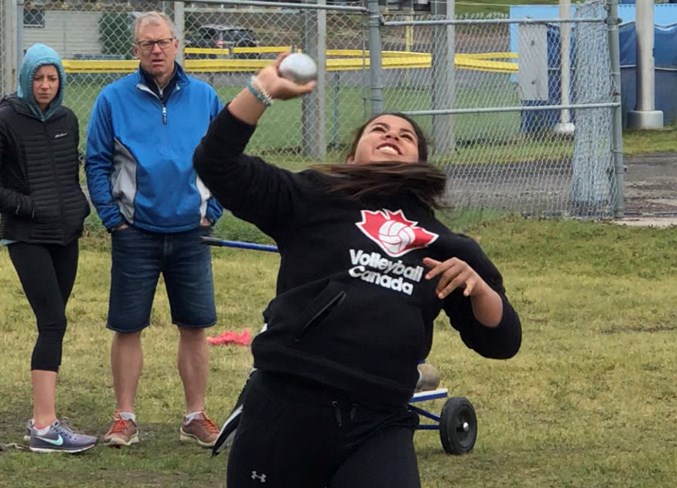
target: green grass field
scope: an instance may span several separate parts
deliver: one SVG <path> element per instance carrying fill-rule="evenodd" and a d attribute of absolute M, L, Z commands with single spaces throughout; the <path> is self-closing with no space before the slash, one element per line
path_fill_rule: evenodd
<path fill-rule="evenodd" d="M 510 361 L 486 361 L 467 349 L 444 319 L 436 321 L 434 345 L 429 360 L 441 371 L 442 383 L 452 395 L 468 397 L 476 407 L 480 432 L 474 451 L 465 457 L 446 456 L 436 432 L 418 432 L 415 437 L 423 488 L 672 488 L 677 478 L 677 371 L 675 356 L 677 340 L 677 229 L 629 228 L 606 223 L 553 220 L 532 220 L 480 212 L 476 214 L 444 215 L 451 228 L 475 237 L 503 272 L 509 296 L 523 319 L 524 339 L 520 354 Z M 21 449 L 24 422 L 31 414 L 30 357 L 35 337 L 35 322 L 4 247 L 0 249 L 0 345 L 3 369 L 0 388 L 0 487 L 208 487 L 224 485 L 226 455 L 210 458 L 209 451 L 178 443 L 178 428 L 183 409 L 183 395 L 176 367 L 177 332 L 170 322 L 165 291 L 159 287 L 151 326 L 144 334 L 145 365 L 136 403 L 143 442 L 129 449 L 98 448 L 79 456 L 33 454 Z M 107 236 L 93 216 L 81 245 L 80 270 L 68 309 L 69 323 L 58 390 L 58 412 L 85 433 L 102 435 L 108 427 L 114 404 L 109 364 L 110 333 L 105 328 L 110 260 Z M 257 332 L 261 325 L 261 312 L 273 295 L 279 258 L 271 253 L 214 248 L 213 260 L 219 321 L 209 335 L 229 330 Z M 219 424 L 226 418 L 252 362 L 248 347 L 212 347 L 207 409 Z M 633 131 L 624 133 L 624 151 L 627 156 L 649 151 L 677 151 L 675 126 L 659 131 Z M 266 239 L 250 226 L 226 216 L 215 229 L 219 237 L 267 243 Z M 78 90 L 77 96 L 91 101 L 76 109 L 84 128 L 97 88 Z M 459 8 L 482 12 L 508 2 L 497 0 L 490 5 L 458 3 Z M 290 166 L 297 169 L 307 164 L 290 155 Z M 355 93 L 342 103 L 363 103 Z M 426 405 L 438 414 L 443 401 Z M 359 105 L 342 105 L 339 110 L 359 110 Z M 273 133 L 275 118 L 263 119 Z M 284 106 L 291 111 L 301 110 L 291 103 Z M 495 147 L 496 154 L 510 149 Z"/>
<path fill-rule="evenodd" d="M 677 368 L 674 357 L 677 329 L 674 286 L 677 281 L 677 229 L 627 228 L 610 224 L 570 221 L 540 221 L 509 217 L 460 215 L 449 217 L 450 226 L 476 237 L 504 273 L 509 295 L 523 318 L 524 344 L 517 358 L 504 362 L 484 360 L 465 348 L 445 320 L 438 319 L 434 346 L 429 360 L 441 370 L 443 387 L 474 402 L 479 420 L 479 438 L 472 454 L 452 458 L 443 452 L 437 432 L 418 432 L 415 439 L 424 488 L 471 487 L 672 487 L 677 476 Z M 209 458 L 208 451 L 178 443 L 178 424 L 182 411 L 182 393 L 175 365 L 176 332 L 169 319 L 164 291 L 157 293 L 152 326 L 144 333 L 145 365 L 137 406 L 143 442 L 133 448 L 121 450 L 99 447 L 81 456 L 39 455 L 11 448 L 0 452 L 0 487 L 113 487 L 123 484 L 136 487 L 220 486 L 223 481 L 226 457 Z M 69 321 L 58 393 L 59 413 L 85 432 L 101 434 L 107 429 L 114 403 L 107 357 L 111 335 L 104 326 L 107 303 L 109 257 L 107 237 L 96 230 L 82 241 L 81 267 L 68 311 Z M 0 444 L 21 443 L 24 422 L 30 415 L 29 359 L 35 334 L 33 319 L 5 250 L 0 248 L 0 341 L 3 353 L 3 374 L 0 378 Z M 277 254 L 217 248 L 213 250 L 219 321 L 210 334 L 231 330 L 256 332 L 261 324 L 261 311 L 273 294 Z M 207 410 L 221 423 L 234 400 L 251 364 L 248 347 L 212 347 Z M 223 223 L 218 229 L 223 237 L 257 239 L 249 230 Z M 442 404 L 439 400 L 427 406 L 438 414 Z"/>

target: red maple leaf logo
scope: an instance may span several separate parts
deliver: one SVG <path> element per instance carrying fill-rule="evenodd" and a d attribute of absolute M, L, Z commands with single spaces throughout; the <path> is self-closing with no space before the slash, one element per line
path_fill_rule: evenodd
<path fill-rule="evenodd" d="M 393 212 L 389 210 L 373 211 L 362 210 L 362 221 L 355 224 L 368 237 L 375 242 L 389 255 L 393 257 L 399 257 L 413 250 L 428 246 L 434 242 L 439 236 L 417 226 L 417 222 L 408 220 L 401 210 Z"/>

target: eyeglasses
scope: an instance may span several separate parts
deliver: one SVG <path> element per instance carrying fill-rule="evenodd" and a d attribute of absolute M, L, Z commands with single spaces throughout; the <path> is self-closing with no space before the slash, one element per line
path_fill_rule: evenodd
<path fill-rule="evenodd" d="M 145 40 L 136 42 L 137 46 L 144 52 L 149 52 L 153 50 L 156 44 L 163 50 L 169 48 L 172 44 L 175 38 L 171 37 L 172 38 L 166 38 L 155 40 Z"/>

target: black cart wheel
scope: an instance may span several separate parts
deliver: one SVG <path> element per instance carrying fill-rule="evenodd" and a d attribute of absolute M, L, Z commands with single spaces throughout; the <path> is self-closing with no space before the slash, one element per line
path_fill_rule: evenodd
<path fill-rule="evenodd" d="M 441 412 L 440 419 L 440 427 L 439 431 L 442 445 L 447 454 L 456 455 L 466 454 L 472 450 L 475 444 L 477 436 L 477 420 L 474 408 L 470 401 L 464 397 L 451 397 L 445 403 Z"/>

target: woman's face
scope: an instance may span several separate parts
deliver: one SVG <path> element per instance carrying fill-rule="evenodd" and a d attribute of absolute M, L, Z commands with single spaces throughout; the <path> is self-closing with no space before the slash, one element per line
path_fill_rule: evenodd
<path fill-rule="evenodd" d="M 43 65 L 35 72 L 32 84 L 35 101 L 42 112 L 46 111 L 49 105 L 56 96 L 58 92 L 60 84 L 59 74 L 55 65 Z"/>
<path fill-rule="evenodd" d="M 406 120 L 394 115 L 383 115 L 370 122 L 365 128 L 357 144 L 354 154 L 347 158 L 347 164 L 366 164 L 374 162 L 415 163 L 419 161 L 418 138 L 412 125 Z"/>

